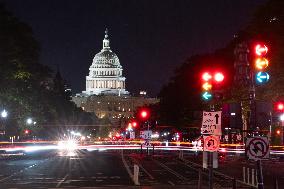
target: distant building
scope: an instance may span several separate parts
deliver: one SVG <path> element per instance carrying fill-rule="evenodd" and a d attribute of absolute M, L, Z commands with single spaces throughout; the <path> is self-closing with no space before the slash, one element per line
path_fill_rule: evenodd
<path fill-rule="evenodd" d="M 81 93 L 88 95 L 114 94 L 117 95 L 126 95 L 130 93 L 125 90 L 125 82 L 126 78 L 122 76 L 123 69 L 117 56 L 110 48 L 110 41 L 108 35 L 108 30 L 106 29 L 105 33 L 105 37 L 103 41 L 103 48 L 100 52 L 96 54 L 91 65 L 89 69 L 89 74 L 86 78 L 86 90 Z"/>
<path fill-rule="evenodd" d="M 85 97 L 73 97 L 73 101 L 77 104 L 77 106 L 88 112 L 95 112 L 96 116 L 99 118 L 108 118 L 112 119 L 125 118 L 132 118 L 137 107 L 158 103 L 158 99 L 154 98 L 146 98 L 139 96 L 140 97 L 126 96 L 102 95 L 102 96 L 92 95 L 93 96 Z"/>
<path fill-rule="evenodd" d="M 112 122 L 121 118 L 129 119 L 133 117 L 136 109 L 142 106 L 158 103 L 159 100 L 155 98 L 148 98 L 145 90 L 141 91 L 138 97 L 131 96 L 129 92 L 126 89 L 125 82 L 126 78 L 122 76 L 122 67 L 116 54 L 110 50 L 110 42 L 107 29 L 105 32 L 105 37 L 103 41 L 103 49 L 97 54 L 95 56 L 91 65 L 89 69 L 89 74 L 86 78 L 86 90 L 78 94 L 74 97 L 72 97 L 72 101 L 79 107 L 88 112 L 94 112 L 98 118 L 102 119 L 107 118 Z"/>

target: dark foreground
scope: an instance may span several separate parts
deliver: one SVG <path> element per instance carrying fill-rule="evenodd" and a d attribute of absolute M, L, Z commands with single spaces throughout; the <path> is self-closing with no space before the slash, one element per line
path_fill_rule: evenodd
<path fill-rule="evenodd" d="M 178 159 L 178 152 L 163 152 L 157 153 L 153 156 L 142 155 L 136 151 L 128 151 L 115 150 L 111 151 L 92 151 L 94 152 L 81 151 L 73 156 L 66 156 L 54 151 L 47 152 L 39 154 L 39 153 L 22 156 L 17 156 L 1 157 L 0 162 L 0 189 L 17 188 L 25 189 L 40 188 L 197 188 L 199 177 L 198 173 L 199 167 L 195 165 Z M 214 188 L 232 188 L 232 180 L 228 178 L 220 176 L 216 176 L 214 180 Z M 139 165 L 139 183 L 134 184 L 133 175 L 133 168 L 134 164 Z M 207 171 L 202 171 L 202 188 L 207 188 L 208 184 L 207 175 Z M 237 183 L 237 188 L 252 188 L 238 183 Z"/>

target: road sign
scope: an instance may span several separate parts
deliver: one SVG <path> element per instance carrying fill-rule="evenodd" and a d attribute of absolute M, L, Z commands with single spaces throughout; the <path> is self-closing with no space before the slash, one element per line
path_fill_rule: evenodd
<path fill-rule="evenodd" d="M 269 142 L 267 137 L 255 136 L 257 137 L 248 138 L 246 142 L 246 154 L 248 158 L 256 161 L 259 160 L 264 159 L 268 159 L 269 157 Z"/>
<path fill-rule="evenodd" d="M 140 131 L 140 138 L 150 140 L 152 135 L 152 131 L 150 130 L 146 130 L 144 131 Z"/>
<path fill-rule="evenodd" d="M 221 126 L 221 111 L 211 112 L 207 112 L 203 111 L 203 117 L 201 130 L 201 134 L 216 135 L 222 135 Z"/>
<path fill-rule="evenodd" d="M 207 151 L 214 152 L 219 150 L 220 140 L 219 136 L 216 136 L 212 135 L 210 136 L 204 136 L 204 151 Z"/>
<path fill-rule="evenodd" d="M 130 139 L 135 139 L 135 132 L 130 132 Z"/>
<path fill-rule="evenodd" d="M 204 92 L 203 94 L 202 92 L 202 98 L 207 101 L 212 99 L 212 94 L 208 92 Z"/>
<path fill-rule="evenodd" d="M 258 72 L 256 75 L 256 79 L 258 83 L 264 83 L 268 82 L 268 81 L 270 77 L 268 73 L 264 72 Z"/>

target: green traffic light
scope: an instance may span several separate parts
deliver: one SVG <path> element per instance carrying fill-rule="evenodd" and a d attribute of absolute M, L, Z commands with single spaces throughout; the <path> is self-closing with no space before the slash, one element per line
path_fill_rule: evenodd
<path fill-rule="evenodd" d="M 206 101 L 208 101 L 212 99 L 213 95 L 212 94 L 208 92 L 204 92 L 203 94 L 202 92 L 202 99 Z"/>

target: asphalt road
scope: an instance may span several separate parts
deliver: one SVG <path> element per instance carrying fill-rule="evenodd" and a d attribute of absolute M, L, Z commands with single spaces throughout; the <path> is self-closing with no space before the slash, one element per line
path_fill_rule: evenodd
<path fill-rule="evenodd" d="M 245 182 L 248 183 L 248 182 L 252 185 L 253 181 L 252 180 L 253 176 L 252 172 L 254 172 L 254 179 L 255 177 L 254 185 L 256 185 L 256 174 L 255 176 L 256 168 L 256 162 L 251 160 L 247 160 L 244 155 L 228 154 L 223 154 L 221 157 L 219 152 L 219 165 L 217 169 L 214 169 L 215 171 L 220 172 L 228 176 L 233 177 L 241 181 L 244 181 L 243 172 L 244 167 L 245 169 Z M 268 160 L 262 160 L 262 170 L 263 174 L 264 188 L 269 189 L 274 189 L 276 181 L 278 184 L 278 188 L 282 188 L 284 185 L 284 161 L 283 156 L 275 156 Z M 184 157 L 188 161 L 196 163 L 200 165 L 202 164 L 202 152 L 195 156 L 191 153 L 187 153 Z"/>
<path fill-rule="evenodd" d="M 0 160 L 0 189 L 13 188 L 65 188 L 73 187 L 71 188 L 90 187 L 107 186 L 111 187 L 115 186 L 120 188 L 124 186 L 134 185 L 127 172 L 119 154 L 114 152 L 106 152 L 102 153 L 98 152 L 86 153 L 80 153 L 80 155 L 72 157 L 60 156 L 56 153 L 51 152 L 40 156 L 38 154 L 33 156 L 25 157 L 18 157 Z"/>
<path fill-rule="evenodd" d="M 74 156 L 64 156 L 60 153 L 52 151 L 40 154 L 36 153 L 32 155 L 0 158 L 0 189 L 17 188 L 25 189 L 40 188 L 118 188 L 189 188 L 197 188 L 198 175 L 197 172 L 186 166 L 181 162 L 177 160 L 177 152 L 172 152 L 162 153 L 152 156 L 141 155 L 139 151 L 123 150 L 115 150 L 111 151 L 96 151 L 90 152 L 80 151 Z M 134 164 L 139 165 L 139 186 L 135 185 L 133 178 L 133 168 Z M 207 184 L 204 179 L 204 186 Z"/>
<path fill-rule="evenodd" d="M 178 159 L 178 152 L 174 151 L 158 151 L 153 155 L 140 154 L 137 150 L 111 150 L 106 151 L 92 151 L 94 152 L 81 151 L 72 156 L 66 156 L 56 151 L 45 152 L 41 154 L 37 153 L 33 155 L 8 157 L 4 158 L 0 158 L 0 189 L 14 188 L 28 189 L 37 188 L 115 188 L 193 188 L 197 188 L 199 176 L 200 167 L 194 165 L 183 160 Z M 231 180 L 224 177 L 215 177 L 214 182 L 214 188 L 227 188 L 232 186 Z M 138 165 L 139 169 L 139 185 L 135 187 L 133 176 L 134 165 Z M 202 176 L 202 184 L 203 188 L 207 188 L 208 184 L 208 178 L 207 171 L 203 170 L 200 175 Z M 233 164 L 226 164 L 227 170 L 234 170 L 231 168 L 239 165 L 234 162 Z M 238 185 L 238 188 L 248 188 L 250 187 Z M 185 159 L 190 159 L 190 155 L 185 155 Z M 224 162 L 220 167 L 220 171 L 224 167 Z"/>

